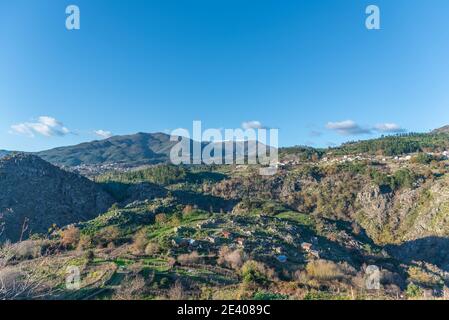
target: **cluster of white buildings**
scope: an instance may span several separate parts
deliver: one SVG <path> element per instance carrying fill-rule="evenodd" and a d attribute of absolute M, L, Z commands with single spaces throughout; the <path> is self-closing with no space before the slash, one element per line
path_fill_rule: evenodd
<path fill-rule="evenodd" d="M 91 165 L 83 164 L 76 166 L 63 168 L 69 171 L 73 172 L 86 176 L 93 176 L 113 171 L 120 172 L 127 172 L 131 170 L 131 168 L 127 167 L 122 164 L 114 163 L 106 163 L 108 164 L 103 164 Z"/>
<path fill-rule="evenodd" d="M 325 157 L 320 161 L 327 163 L 342 163 L 358 161 L 369 160 L 375 160 L 374 156 L 373 158 L 365 157 L 361 155 L 353 156 L 344 155 L 342 158 L 333 158 Z"/>
<path fill-rule="evenodd" d="M 395 156 L 393 159 L 393 160 L 402 162 L 409 161 L 413 158 L 412 157 L 411 155 L 406 155 L 408 156 L 398 157 L 400 156 Z M 383 159 L 383 161 L 386 161 L 386 159 Z"/>
<path fill-rule="evenodd" d="M 393 160 L 399 162 L 407 162 L 412 160 L 414 154 L 403 155 L 405 156 L 385 157 L 374 156 L 368 157 L 361 154 L 355 156 L 345 155 L 341 157 L 329 158 L 331 157 L 325 157 L 321 159 L 321 162 L 328 163 L 344 163 L 358 161 L 380 161 L 385 162 Z M 445 151 L 440 153 L 426 153 L 430 155 L 442 157 L 444 159 L 449 160 L 449 151 Z"/>

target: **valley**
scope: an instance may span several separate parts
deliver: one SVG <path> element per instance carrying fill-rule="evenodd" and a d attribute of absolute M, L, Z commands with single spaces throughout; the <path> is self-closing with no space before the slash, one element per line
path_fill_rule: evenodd
<path fill-rule="evenodd" d="M 0 276 L 4 281 L 0 297 L 26 299 L 264 299 L 445 299 L 449 293 L 449 245 L 449 161 L 447 157 L 449 138 L 446 133 L 410 134 L 349 143 L 336 148 L 318 149 L 307 147 L 281 148 L 277 174 L 262 177 L 256 165 L 172 165 L 166 162 L 151 163 L 169 150 L 162 137 L 150 151 L 147 137 L 136 147 L 135 137 L 124 139 L 131 142 L 112 147 L 108 140 L 92 143 L 94 151 L 101 145 L 112 152 L 106 157 L 89 156 L 89 144 L 37 153 L 54 164 L 30 154 L 11 154 L 0 160 L 0 184 L 3 191 L 0 201 L 1 248 L 0 253 Z M 104 166 L 105 170 L 88 174 L 88 178 L 72 172 L 79 164 Z M 68 268 L 76 268 L 80 276 L 77 290 L 71 290 L 65 286 Z M 379 268 L 378 289 L 367 287 L 368 266 Z M 108 166 L 109 160 L 126 165 L 126 170 Z M 20 285 L 10 286 L 21 278 Z"/>

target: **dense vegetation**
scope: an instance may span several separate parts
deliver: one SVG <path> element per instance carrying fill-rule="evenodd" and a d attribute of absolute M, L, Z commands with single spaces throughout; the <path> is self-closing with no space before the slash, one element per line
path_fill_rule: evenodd
<path fill-rule="evenodd" d="M 425 134 L 412 133 L 408 134 L 404 134 L 382 137 L 378 139 L 345 143 L 340 147 L 331 150 L 336 154 L 352 154 L 365 153 L 382 155 L 387 156 L 393 156 L 416 152 L 443 151 L 449 148 L 449 135 L 445 133 L 439 134 Z"/>
<path fill-rule="evenodd" d="M 167 185 L 183 181 L 187 178 L 187 170 L 183 167 L 179 166 L 167 165 L 161 165 L 139 170 L 123 173 L 109 173 L 101 176 L 96 179 L 97 182 L 111 182 L 111 181 L 129 184 L 134 183 L 149 182 L 158 184 L 163 185 Z"/>
<path fill-rule="evenodd" d="M 279 153 L 280 158 L 285 158 L 291 155 L 295 155 L 296 156 L 298 160 L 305 161 L 316 161 L 320 159 L 325 155 L 326 151 L 326 149 L 316 149 L 311 147 L 305 146 L 294 146 L 296 147 L 292 147 L 280 148 Z"/>
<path fill-rule="evenodd" d="M 412 188 L 419 178 L 419 176 L 415 174 L 409 169 L 400 169 L 395 172 L 391 175 L 377 170 L 370 170 L 370 176 L 373 182 L 380 187 L 387 187 L 392 190 L 396 190 L 402 188 Z"/>

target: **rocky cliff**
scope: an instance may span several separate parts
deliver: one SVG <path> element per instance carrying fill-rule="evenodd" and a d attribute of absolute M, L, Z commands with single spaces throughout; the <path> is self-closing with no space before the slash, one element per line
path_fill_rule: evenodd
<path fill-rule="evenodd" d="M 0 160 L 0 242 L 7 239 L 14 241 L 25 238 L 34 233 L 46 233 L 52 225 L 62 226 L 90 219 L 107 210 L 114 201 L 110 196 L 92 181 L 78 175 L 64 171 L 34 155 L 19 154 L 12 156 L 8 156 Z"/>

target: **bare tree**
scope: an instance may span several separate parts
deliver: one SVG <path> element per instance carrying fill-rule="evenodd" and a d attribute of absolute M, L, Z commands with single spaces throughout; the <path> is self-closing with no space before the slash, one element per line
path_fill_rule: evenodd
<path fill-rule="evenodd" d="M 181 282 L 182 281 L 177 280 L 170 290 L 169 289 L 168 298 L 171 300 L 183 300 L 187 298 L 187 296 L 184 287 Z"/>
<path fill-rule="evenodd" d="M 25 216 L 21 231 L 21 233 L 19 242 L 21 242 L 23 239 L 25 232 L 28 230 L 29 226 L 29 219 L 26 217 Z"/>
<path fill-rule="evenodd" d="M 113 296 L 113 300 L 135 300 L 140 298 L 144 290 L 146 285 L 145 280 L 142 276 L 137 275 L 132 278 L 130 277 L 126 277 L 119 288 L 115 292 Z"/>
<path fill-rule="evenodd" d="M 4 223 L 0 223 L 0 239 L 5 230 L 5 223 L 3 222 Z M 0 219 L 4 216 L 0 215 Z"/>
<path fill-rule="evenodd" d="M 43 279 L 39 279 L 37 276 L 32 273 L 23 271 L 19 269 L 10 267 L 7 267 L 0 270 L 0 300 L 37 299 L 41 298 L 49 293 L 47 291 L 44 295 L 42 290 L 43 284 Z"/>

